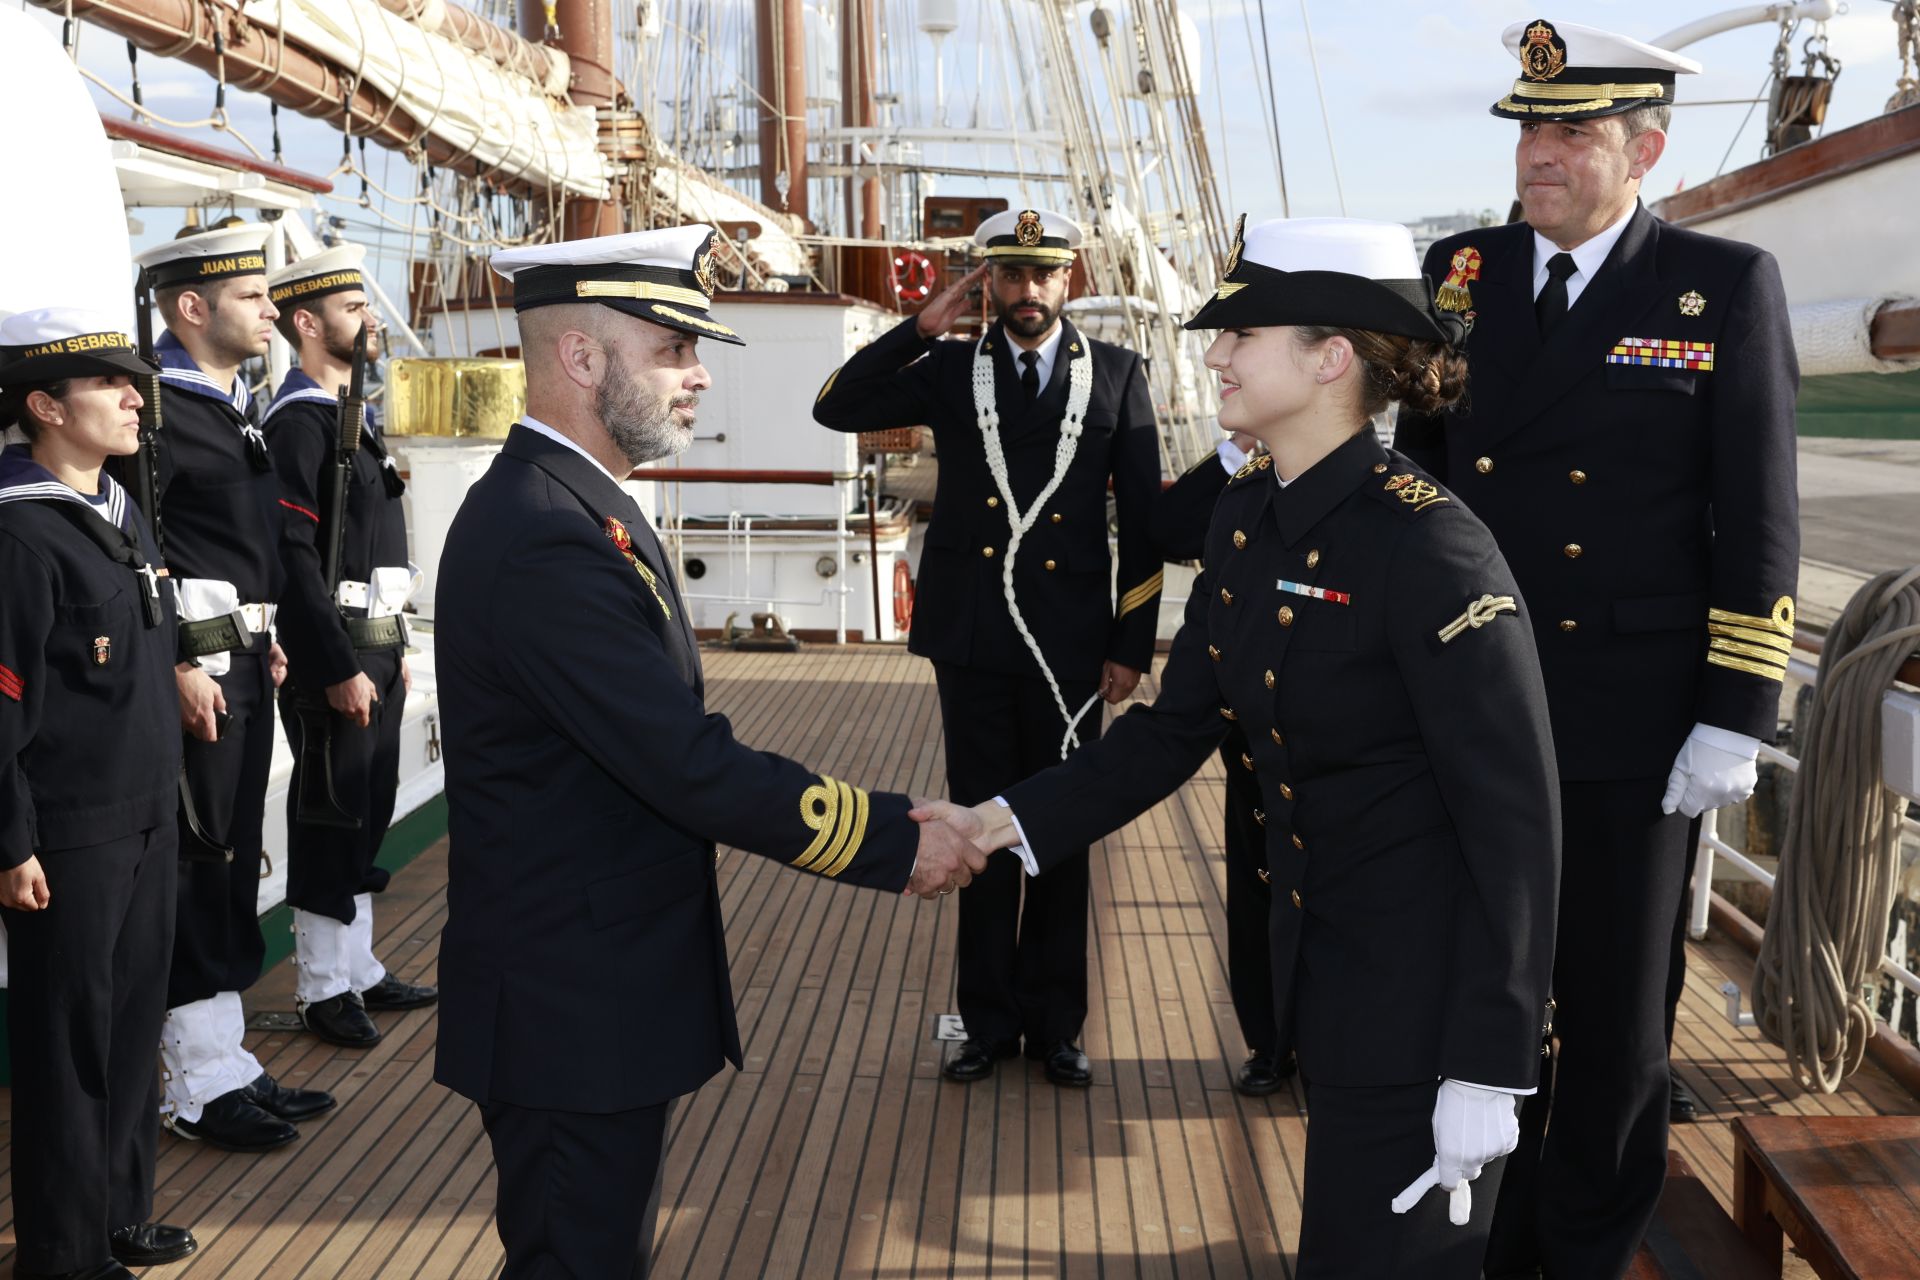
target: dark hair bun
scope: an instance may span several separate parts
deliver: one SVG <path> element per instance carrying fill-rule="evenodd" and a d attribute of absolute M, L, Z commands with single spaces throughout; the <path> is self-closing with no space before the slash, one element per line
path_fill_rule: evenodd
<path fill-rule="evenodd" d="M 1381 368 L 1389 398 L 1420 414 L 1434 414 L 1453 406 L 1463 398 L 1467 389 L 1468 367 L 1466 356 L 1450 346 L 1436 342 L 1412 340 L 1392 364 Z"/>

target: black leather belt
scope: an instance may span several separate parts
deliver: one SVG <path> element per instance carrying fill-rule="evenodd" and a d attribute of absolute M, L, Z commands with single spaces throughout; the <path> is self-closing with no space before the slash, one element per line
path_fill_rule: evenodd
<path fill-rule="evenodd" d="M 403 646 L 406 642 L 406 632 L 401 618 L 395 614 L 379 618 L 345 618 L 348 636 L 355 650 L 375 650 Z"/>
<path fill-rule="evenodd" d="M 235 615 L 231 614 L 197 621 L 184 621 L 179 624 L 178 654 L 181 660 L 192 660 L 224 652 L 248 649 L 251 637 L 244 635 Z"/>

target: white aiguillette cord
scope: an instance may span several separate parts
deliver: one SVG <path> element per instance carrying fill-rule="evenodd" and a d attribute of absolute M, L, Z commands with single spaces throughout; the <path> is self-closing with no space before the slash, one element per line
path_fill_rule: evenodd
<path fill-rule="evenodd" d="M 974 402 L 988 466 L 1007 510 L 1012 535 L 1003 562 L 1003 589 L 1012 621 L 1043 673 L 1066 726 L 1060 753 L 1063 760 L 1079 742 L 1073 726 L 1100 700 L 1098 691 L 1075 713 L 1070 714 L 1059 685 L 1020 610 L 1014 584 L 1015 559 L 1023 539 L 1050 498 L 1062 482 L 1076 452 L 1092 391 L 1092 354 L 1069 362 L 1069 399 L 1060 429 L 1052 477 L 1023 515 L 1015 499 L 999 432 L 994 366 L 983 336 L 976 348 L 972 369 Z"/>

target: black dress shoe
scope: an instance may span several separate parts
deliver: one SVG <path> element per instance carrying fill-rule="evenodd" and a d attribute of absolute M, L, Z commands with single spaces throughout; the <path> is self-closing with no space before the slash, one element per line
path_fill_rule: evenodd
<path fill-rule="evenodd" d="M 360 994 L 363 1006 L 368 1011 L 394 1011 L 415 1009 L 435 1004 L 440 996 L 436 986 L 410 984 L 398 979 L 390 971 L 379 983 Z"/>
<path fill-rule="evenodd" d="M 188 1228 L 156 1223 L 143 1223 L 113 1230 L 109 1235 L 110 1248 L 116 1262 L 126 1267 L 146 1267 L 170 1263 L 185 1258 L 197 1249 L 197 1242 Z"/>
<path fill-rule="evenodd" d="M 947 1079 L 968 1084 L 992 1076 L 997 1061 L 1014 1056 L 1018 1049 L 1017 1044 L 996 1044 L 968 1039 L 943 1063 L 942 1073 Z"/>
<path fill-rule="evenodd" d="M 1237 1073 L 1235 1084 L 1237 1091 L 1248 1096 L 1268 1096 L 1281 1090 L 1285 1085 L 1285 1081 L 1295 1073 L 1296 1067 L 1294 1056 L 1289 1054 L 1284 1063 L 1266 1051 L 1256 1051 L 1246 1061 Z"/>
<path fill-rule="evenodd" d="M 1087 1087 L 1092 1083 L 1092 1077 L 1089 1060 L 1083 1051 L 1069 1040 L 1061 1040 L 1037 1049 L 1030 1044 L 1027 1051 L 1027 1057 L 1043 1062 L 1045 1077 L 1055 1085 L 1069 1087 Z"/>
<path fill-rule="evenodd" d="M 193 1140 L 202 1141 L 217 1149 L 246 1153 L 262 1152 L 282 1147 L 298 1138 L 298 1131 L 293 1125 L 266 1112 L 248 1098 L 246 1088 L 233 1090 L 206 1104 L 198 1121 L 174 1118 L 169 1125 L 177 1135 Z"/>
<path fill-rule="evenodd" d="M 1691 1123 L 1696 1120 L 1700 1107 L 1697 1099 L 1675 1068 L 1670 1065 L 1670 1124 Z"/>
<path fill-rule="evenodd" d="M 332 1109 L 336 1104 L 335 1098 L 325 1091 L 284 1087 L 263 1071 L 259 1077 L 240 1091 L 246 1099 L 265 1112 L 284 1121 L 295 1122 L 311 1118 Z"/>
<path fill-rule="evenodd" d="M 349 992 L 328 999 L 304 1005 L 300 1010 L 300 1016 L 305 1028 L 327 1043 L 346 1048 L 368 1048 L 378 1043 L 383 1035 L 369 1018 L 358 994 Z"/>
<path fill-rule="evenodd" d="M 109 1261 L 92 1267 L 58 1273 L 37 1272 L 16 1267 L 12 1273 L 14 1280 L 135 1280 L 134 1274 L 117 1261 Z"/>

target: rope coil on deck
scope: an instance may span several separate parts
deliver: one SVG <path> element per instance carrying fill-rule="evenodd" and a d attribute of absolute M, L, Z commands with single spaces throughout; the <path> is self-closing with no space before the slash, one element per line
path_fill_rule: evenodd
<path fill-rule="evenodd" d="M 1827 637 L 1809 711 L 1769 915 L 1755 969 L 1752 1000 L 1759 1028 L 1786 1051 L 1789 1066 L 1803 1087 L 1831 1093 L 1860 1066 L 1876 1024 L 1871 982 L 1886 950 L 1905 800 L 1883 783 L 1880 701 L 1920 637 L 1920 567 L 1879 574 L 1855 594 Z"/>

